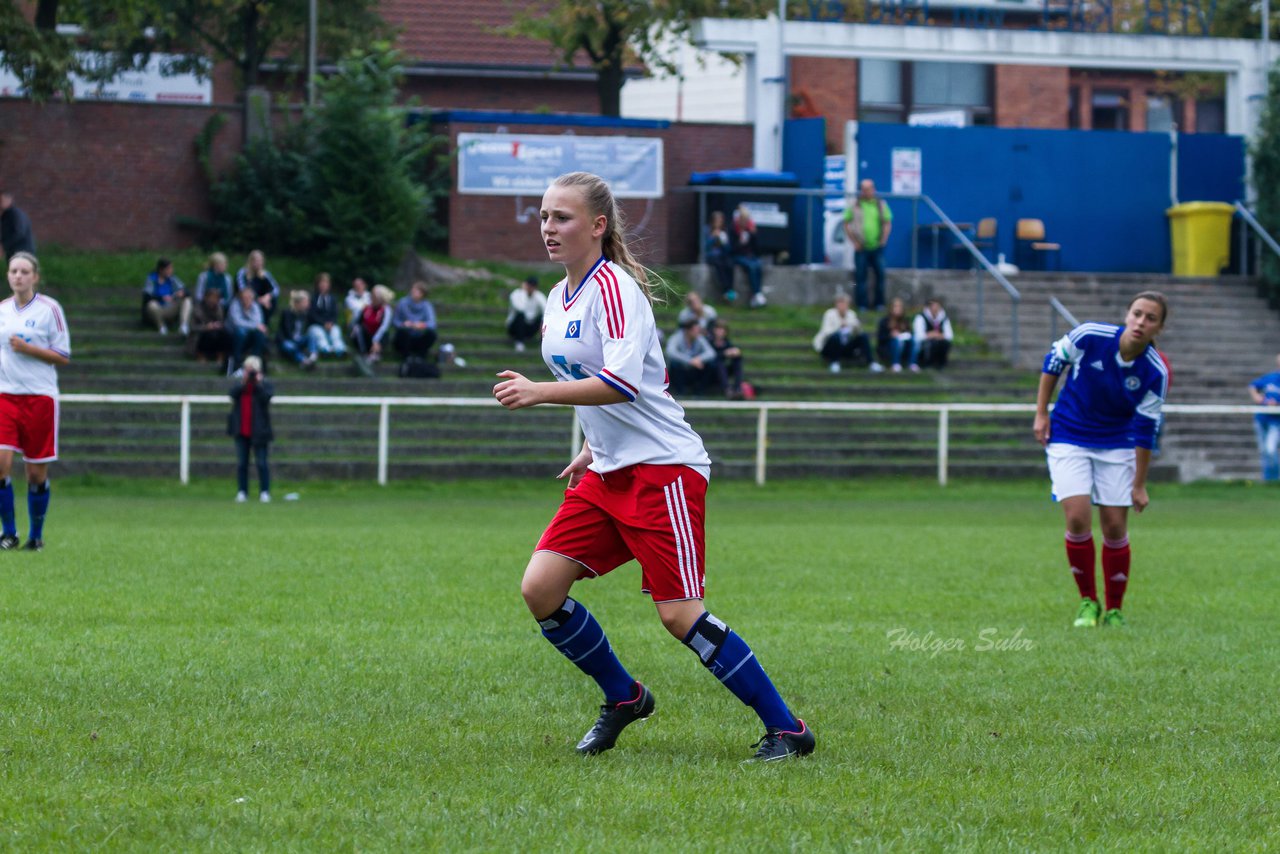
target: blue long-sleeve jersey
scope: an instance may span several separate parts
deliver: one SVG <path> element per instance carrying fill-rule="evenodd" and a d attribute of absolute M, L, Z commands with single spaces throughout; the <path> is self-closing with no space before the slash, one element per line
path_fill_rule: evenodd
<path fill-rule="evenodd" d="M 1043 373 L 1058 376 L 1070 367 L 1070 372 L 1052 413 L 1050 441 L 1094 448 L 1154 448 L 1170 378 L 1169 366 L 1154 346 L 1150 345 L 1132 362 L 1122 361 L 1119 345 L 1123 328 L 1112 324 L 1084 323 L 1054 343 L 1044 360 Z"/>

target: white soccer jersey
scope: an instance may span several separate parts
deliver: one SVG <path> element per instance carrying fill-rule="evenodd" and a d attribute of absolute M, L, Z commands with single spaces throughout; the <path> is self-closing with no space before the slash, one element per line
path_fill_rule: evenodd
<path fill-rule="evenodd" d="M 25 306 L 19 308 L 14 296 L 0 301 L 0 393 L 58 397 L 57 371 L 55 366 L 28 355 L 15 352 L 10 343 L 12 337 L 17 336 L 34 345 L 50 349 L 70 358 L 70 338 L 62 308 L 56 300 L 37 293 Z"/>
<path fill-rule="evenodd" d="M 639 285 L 622 268 L 602 258 L 573 290 L 565 280 L 550 291 L 544 316 L 542 352 L 545 363 L 559 382 L 597 377 L 627 397 L 625 401 L 610 405 L 576 407 L 583 432 L 594 459 L 590 468 L 602 474 L 639 463 L 690 466 L 709 479 L 710 461 L 700 437 L 685 420 L 683 408 L 668 394 L 666 365 L 651 305 Z"/>

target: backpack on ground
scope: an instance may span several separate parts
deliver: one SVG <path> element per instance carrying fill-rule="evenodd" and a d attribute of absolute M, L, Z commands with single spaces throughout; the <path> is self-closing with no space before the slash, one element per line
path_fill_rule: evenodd
<path fill-rule="evenodd" d="M 437 363 L 418 356 L 408 356 L 401 364 L 399 368 L 399 376 L 403 378 L 440 378 L 440 370 Z"/>

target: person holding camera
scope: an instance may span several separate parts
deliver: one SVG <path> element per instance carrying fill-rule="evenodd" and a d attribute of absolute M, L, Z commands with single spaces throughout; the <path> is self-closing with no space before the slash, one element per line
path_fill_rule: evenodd
<path fill-rule="evenodd" d="M 261 358 L 250 356 L 245 359 L 240 378 L 228 391 L 233 405 L 228 417 L 227 433 L 234 438 L 237 454 L 237 479 L 238 491 L 235 499 L 237 503 L 247 502 L 249 453 L 252 448 L 257 469 L 260 492 L 259 498 L 262 503 L 270 503 L 270 479 L 268 459 L 269 444 L 274 439 L 270 416 L 270 401 L 273 394 L 272 384 L 263 377 Z"/>

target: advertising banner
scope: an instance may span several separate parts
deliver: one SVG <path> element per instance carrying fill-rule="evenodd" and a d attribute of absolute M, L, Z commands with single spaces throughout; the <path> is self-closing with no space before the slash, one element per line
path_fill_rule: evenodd
<path fill-rule="evenodd" d="M 660 198 L 663 194 L 663 143 L 661 139 L 612 136 L 536 135 L 459 133 L 458 138 L 458 192 L 465 194 L 517 196 L 528 194 L 541 195 L 558 175 L 574 171 L 588 171 L 605 178 L 617 198 Z"/>

